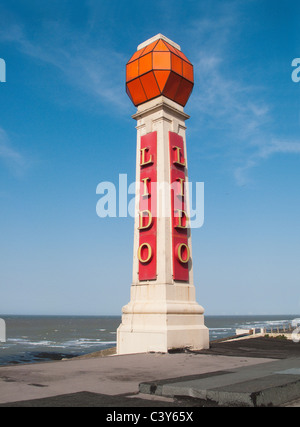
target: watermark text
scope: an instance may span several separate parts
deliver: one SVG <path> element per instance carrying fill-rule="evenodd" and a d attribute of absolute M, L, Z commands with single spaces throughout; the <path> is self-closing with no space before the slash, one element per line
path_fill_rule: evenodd
<path fill-rule="evenodd" d="M 0 343 L 2 342 L 6 342 L 6 324 L 4 320 L 5 319 L 0 318 Z"/>
<path fill-rule="evenodd" d="M 292 67 L 296 67 L 292 72 L 291 77 L 293 82 L 297 83 L 300 82 L 300 58 L 294 58 L 291 65 Z"/>
<path fill-rule="evenodd" d="M 130 217 L 134 218 L 139 216 L 139 207 L 137 202 L 140 198 L 140 191 L 145 192 L 144 186 L 149 183 L 149 194 L 155 194 L 157 202 L 156 210 L 151 215 L 160 218 L 171 218 L 171 206 L 175 206 L 179 195 L 187 194 L 189 198 L 186 208 L 187 212 L 179 209 L 173 215 L 180 216 L 184 212 L 184 217 L 188 216 L 189 228 L 201 228 L 204 222 L 204 182 L 195 182 L 197 183 L 177 181 L 171 184 L 164 182 L 156 182 L 146 183 L 145 179 L 141 185 L 136 188 L 136 181 L 128 185 L 127 174 L 119 174 L 119 184 L 118 189 L 114 183 L 106 181 L 99 183 L 96 189 L 96 194 L 102 195 L 96 205 L 96 213 L 101 218 L 110 217 L 114 218 L 119 217 Z M 151 197 L 144 199 L 144 203 L 149 204 L 147 210 L 151 211 Z"/>
<path fill-rule="evenodd" d="M 6 81 L 6 64 L 4 59 L 0 58 L 0 82 L 5 83 Z"/>

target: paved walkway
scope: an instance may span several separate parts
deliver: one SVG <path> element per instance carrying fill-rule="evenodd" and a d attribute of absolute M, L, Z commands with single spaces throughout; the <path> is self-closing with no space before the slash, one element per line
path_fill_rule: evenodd
<path fill-rule="evenodd" d="M 224 350 L 221 344 L 205 352 L 165 354 L 158 353 L 78 358 L 52 362 L 0 367 L 0 406 L 137 406 L 191 406 L 244 405 L 253 406 L 270 405 L 279 406 L 300 397 L 300 357 L 298 357 L 300 345 L 296 344 L 286 351 L 283 344 L 275 359 L 271 357 L 270 350 L 262 351 L 262 341 L 256 345 L 257 351 L 264 357 L 253 357 L 254 350 L 251 357 L 247 356 L 255 346 L 254 339 L 245 341 L 234 349 L 235 344 Z"/>

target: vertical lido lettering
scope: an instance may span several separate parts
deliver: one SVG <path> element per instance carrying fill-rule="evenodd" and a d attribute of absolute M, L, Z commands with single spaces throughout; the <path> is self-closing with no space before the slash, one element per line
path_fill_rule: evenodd
<path fill-rule="evenodd" d="M 185 192 L 186 159 L 185 157 L 183 137 L 176 133 L 169 131 L 170 157 L 170 171 L 171 193 L 171 201 L 172 205 L 171 209 L 172 227 L 173 268 L 173 276 L 174 280 L 187 281 L 189 280 L 189 270 L 190 250 L 188 246 L 188 237 L 189 219 L 187 213 L 187 202 Z"/>
<path fill-rule="evenodd" d="M 157 132 L 152 132 L 145 135 L 141 136 L 140 147 L 140 187 L 139 210 L 139 223 L 138 227 L 139 233 L 139 242 L 138 255 L 139 267 L 138 271 L 139 277 L 139 281 L 152 280 L 156 280 L 156 274 L 157 262 L 156 258 L 157 230 L 157 201 L 156 186 L 152 184 L 157 182 Z"/>

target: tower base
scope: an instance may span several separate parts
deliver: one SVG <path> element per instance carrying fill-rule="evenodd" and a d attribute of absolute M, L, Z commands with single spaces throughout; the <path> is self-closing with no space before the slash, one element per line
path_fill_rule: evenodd
<path fill-rule="evenodd" d="M 188 348 L 193 350 L 197 350 L 209 348 L 209 330 L 204 324 L 203 307 L 194 301 L 166 300 L 157 299 L 155 302 L 151 297 L 151 300 L 142 300 L 131 302 L 123 308 L 122 322 L 117 331 L 117 354 L 130 354 L 135 353 L 158 352 L 166 353 L 170 350 Z M 148 285 L 147 286 L 139 285 L 133 287 L 138 293 L 142 293 L 147 289 L 147 295 L 152 294 L 151 289 L 158 298 L 160 292 L 176 288 L 176 285 Z M 186 291 L 189 287 L 192 292 L 193 288 L 185 284 L 184 286 Z"/>

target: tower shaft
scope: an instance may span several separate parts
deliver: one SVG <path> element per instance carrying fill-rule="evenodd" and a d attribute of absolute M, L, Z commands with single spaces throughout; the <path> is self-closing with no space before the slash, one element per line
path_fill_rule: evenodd
<path fill-rule="evenodd" d="M 209 348 L 209 334 L 204 322 L 203 307 L 196 302 L 193 277 L 191 233 L 188 220 L 189 198 L 187 182 L 188 178 L 186 139 L 185 133 L 186 129 L 185 122 L 189 117 L 184 111 L 182 106 L 162 95 L 138 106 L 137 112 L 133 117 L 137 122 L 136 192 L 136 214 L 134 228 L 133 277 L 131 288 L 130 302 L 123 307 L 122 322 L 117 331 L 117 354 L 147 352 L 166 352 L 171 349 L 188 347 L 194 349 Z"/>

